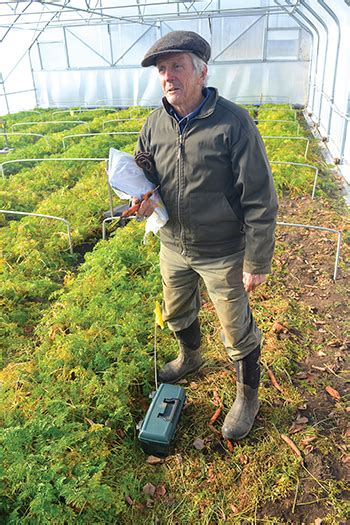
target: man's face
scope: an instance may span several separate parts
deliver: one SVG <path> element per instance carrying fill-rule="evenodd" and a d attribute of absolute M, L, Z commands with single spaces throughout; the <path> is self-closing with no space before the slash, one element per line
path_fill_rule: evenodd
<path fill-rule="evenodd" d="M 176 109 L 183 109 L 190 108 L 190 112 L 199 102 L 202 95 L 202 89 L 204 82 L 206 71 L 202 74 L 197 72 L 194 68 L 190 55 L 183 53 L 165 55 L 157 60 L 157 65 L 163 93 L 169 103 Z"/>

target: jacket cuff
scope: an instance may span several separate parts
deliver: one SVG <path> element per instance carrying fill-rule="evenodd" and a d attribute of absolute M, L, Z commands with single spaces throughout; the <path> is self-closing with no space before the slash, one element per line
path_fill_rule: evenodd
<path fill-rule="evenodd" d="M 263 263 L 262 262 L 258 262 L 250 261 L 245 259 L 244 262 L 243 267 L 243 271 L 248 273 L 255 274 L 266 274 L 271 273 L 271 261 Z"/>

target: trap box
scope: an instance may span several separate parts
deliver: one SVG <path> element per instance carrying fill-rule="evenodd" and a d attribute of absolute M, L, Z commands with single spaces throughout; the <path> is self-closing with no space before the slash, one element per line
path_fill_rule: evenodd
<path fill-rule="evenodd" d="M 138 437 L 142 448 L 145 453 L 157 456 L 167 456 L 170 451 L 171 442 L 174 436 L 176 429 L 186 397 L 184 389 L 180 386 L 169 384 L 161 384 L 155 394 L 141 426 Z"/>

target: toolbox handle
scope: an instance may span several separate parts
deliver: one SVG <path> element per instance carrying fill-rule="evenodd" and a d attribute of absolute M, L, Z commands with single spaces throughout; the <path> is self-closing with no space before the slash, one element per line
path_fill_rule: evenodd
<path fill-rule="evenodd" d="M 178 399 L 171 398 L 169 399 L 164 399 L 164 404 L 166 405 L 163 413 L 159 413 L 157 417 L 161 417 L 166 421 L 171 421 L 173 420 L 175 415 L 176 415 L 178 404 L 179 406 L 180 400 Z M 167 409 L 169 404 L 173 404 L 171 411 L 168 415 L 166 415 Z"/>

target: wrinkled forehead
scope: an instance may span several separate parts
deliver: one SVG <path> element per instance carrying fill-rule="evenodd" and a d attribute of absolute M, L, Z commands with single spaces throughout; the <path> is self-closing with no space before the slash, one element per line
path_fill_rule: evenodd
<path fill-rule="evenodd" d="M 157 58 L 156 63 L 156 67 L 158 68 L 162 65 L 169 65 L 176 62 L 191 63 L 192 65 L 192 60 L 190 55 L 189 53 L 177 52 L 173 52 L 164 54 Z"/>

